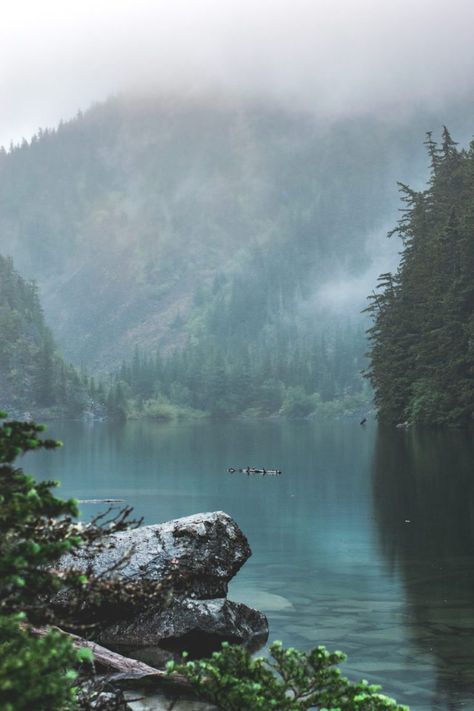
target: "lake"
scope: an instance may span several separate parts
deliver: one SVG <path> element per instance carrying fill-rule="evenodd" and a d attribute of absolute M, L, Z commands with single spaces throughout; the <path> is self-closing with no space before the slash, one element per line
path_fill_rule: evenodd
<path fill-rule="evenodd" d="M 82 498 L 123 498 L 150 524 L 202 511 L 223 510 L 233 516 L 249 539 L 253 555 L 232 582 L 229 597 L 260 608 L 269 618 L 271 640 L 305 649 L 324 643 L 330 650 L 341 649 L 350 656 L 343 669 L 352 678 L 365 678 L 383 685 L 385 692 L 418 711 L 474 709 L 474 446 L 470 434 L 384 430 L 371 423 L 364 427 L 353 421 L 318 422 L 246 421 L 214 423 L 204 422 L 179 424 L 83 422 L 53 423 L 47 433 L 66 442 L 61 450 L 30 455 L 24 460 L 25 470 L 39 477 L 62 480 L 61 495 Z M 249 466 L 283 469 L 281 477 L 262 477 L 226 473 L 228 466 Z M 85 517 L 101 509 L 97 505 L 82 506 Z"/>

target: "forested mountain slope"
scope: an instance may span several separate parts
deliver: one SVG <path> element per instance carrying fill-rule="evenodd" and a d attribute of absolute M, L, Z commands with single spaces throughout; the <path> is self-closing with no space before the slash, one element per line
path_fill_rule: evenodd
<path fill-rule="evenodd" d="M 362 385 L 358 374 L 363 364 L 363 324 L 358 314 L 364 303 L 356 293 L 351 300 L 350 279 L 363 280 L 373 260 L 369 235 L 383 235 L 397 213 L 396 180 L 417 181 L 427 166 L 421 143 L 425 130 L 439 121 L 437 114 L 394 120 L 364 118 L 326 122 L 281 106 L 211 96 L 196 98 L 111 99 L 51 131 L 39 132 L 32 141 L 0 155 L 0 251 L 12 255 L 21 273 L 37 279 L 49 323 L 68 358 L 98 371 L 110 371 L 132 356 L 136 346 L 150 356 L 158 348 L 165 355 L 186 346 L 187 362 L 180 366 L 192 386 L 192 364 L 220 369 L 244 381 L 249 367 L 257 379 L 259 372 L 330 398 Z M 350 291 L 345 314 L 335 313 L 329 300 L 320 300 L 320 289 L 337 280 Z"/>
<path fill-rule="evenodd" d="M 383 274 L 380 278 L 380 291 L 372 296 L 370 309 L 373 319 L 370 376 L 374 386 L 381 419 L 391 422 L 409 421 L 422 424 L 448 424 L 463 425 L 472 423 L 474 415 L 474 140 L 467 149 L 459 150 L 446 128 L 440 147 L 428 136 L 427 146 L 431 162 L 431 176 L 427 189 L 418 192 L 402 185 L 405 212 L 395 231 L 401 237 L 403 246 L 401 262 L 397 272 Z"/>
<path fill-rule="evenodd" d="M 51 333 L 45 324 L 36 286 L 34 283 L 25 281 L 15 270 L 11 260 L 0 256 L 0 408 L 8 410 L 11 414 L 55 407 L 68 412 L 80 412 L 87 401 L 86 390 L 74 368 L 65 364 L 58 353 Z"/>

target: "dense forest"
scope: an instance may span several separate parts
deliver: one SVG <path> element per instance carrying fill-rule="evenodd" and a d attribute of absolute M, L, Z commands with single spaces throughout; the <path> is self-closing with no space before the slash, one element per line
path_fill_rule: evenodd
<path fill-rule="evenodd" d="M 267 336 L 266 328 L 297 320 L 299 331 L 311 323 L 310 337 L 321 334 L 335 315 L 319 302 L 319 290 L 334 280 L 346 282 L 365 276 L 377 250 L 373 235 L 383 235 L 396 214 L 396 179 L 417 180 L 424 170 L 423 156 L 412 149 L 430 118 L 422 116 L 403 125 L 374 118 L 340 120 L 329 126 L 311 113 L 299 112 L 280 105 L 202 96 L 195 99 L 156 97 L 141 100 L 119 97 L 100 104 L 53 130 L 45 130 L 0 156 L 0 253 L 12 256 L 21 275 L 37 280 L 47 318 L 65 356 L 77 365 L 83 363 L 95 371 L 107 372 L 133 356 L 135 345 L 143 352 L 172 352 L 204 329 L 221 340 L 223 331 L 216 322 L 224 304 L 228 329 L 234 334 L 232 344 L 243 338 L 252 343 Z M 351 307 L 351 318 L 358 320 L 358 307 L 364 307 L 362 290 Z"/>
<path fill-rule="evenodd" d="M 404 207 L 402 218 L 393 232 L 401 237 L 403 246 L 399 268 L 395 273 L 382 274 L 379 281 L 379 290 L 371 296 L 370 311 L 375 321 L 370 331 L 371 345 L 369 376 L 375 389 L 375 400 L 381 419 L 390 422 L 409 422 L 432 425 L 464 425 L 472 422 L 474 405 L 474 141 L 467 150 L 457 148 L 446 127 L 439 146 L 428 133 L 426 144 L 431 162 L 431 178 L 425 191 L 415 191 L 401 184 Z"/>
<path fill-rule="evenodd" d="M 397 198 L 394 186 L 400 177 L 417 185 L 426 168 L 424 152 L 413 149 L 426 126 L 438 118 L 422 113 L 396 121 L 373 117 L 340 119 L 329 125 L 311 114 L 268 102 L 242 101 L 221 96 L 128 98 L 121 96 L 99 104 L 56 129 L 40 131 L 29 141 L 0 152 L 0 253 L 11 256 L 19 273 L 37 283 L 42 305 L 60 350 L 75 366 L 95 376 L 86 380 L 94 413 L 105 407 L 118 416 L 163 416 L 186 410 L 231 416 L 241 414 L 304 416 L 314 412 L 365 412 L 372 393 L 360 373 L 365 367 L 367 315 L 359 314 L 380 262 L 390 268 L 397 260 L 396 250 L 387 258 L 383 235 L 396 218 Z M 457 121 L 463 139 L 468 129 Z"/>
<path fill-rule="evenodd" d="M 299 332 L 295 324 L 267 327 L 262 335 L 253 339 L 239 338 L 225 332 L 225 309 L 222 309 L 222 341 L 217 327 L 210 337 L 205 329 L 198 340 L 190 339 L 185 347 L 168 355 L 149 355 L 136 351 L 131 361 L 123 364 L 113 380 L 112 392 L 120 402 L 129 401 L 135 415 L 146 414 L 152 417 L 165 417 L 174 415 L 168 405 L 176 406 L 175 415 L 186 415 L 182 408 L 192 408 L 215 415 L 232 416 L 243 414 L 262 416 L 280 414 L 289 417 L 302 417 L 314 414 L 339 415 L 357 413 L 370 407 L 371 390 L 364 385 L 360 372 L 364 363 L 362 357 L 365 339 L 363 329 L 339 324 L 319 335 L 312 335 L 310 330 Z"/>
<path fill-rule="evenodd" d="M 0 256 L 0 389 L 3 407 L 7 408 L 13 413 L 42 409 L 48 409 L 49 413 L 54 408 L 61 412 L 76 413 L 81 412 L 87 404 L 87 390 L 75 368 L 66 364 L 58 353 L 50 329 L 46 326 L 35 283 L 24 280 L 15 270 L 11 259 Z"/>
<path fill-rule="evenodd" d="M 148 355 L 136 350 L 132 359 L 109 377 L 92 377 L 84 370 L 65 363 L 45 322 L 36 284 L 25 280 L 16 272 L 11 258 L 0 257 L 0 388 L 3 406 L 20 416 L 23 411 L 48 414 L 84 414 L 122 418 L 129 416 L 146 416 L 159 419 L 206 414 L 232 416 L 244 413 L 266 415 L 278 413 L 291 417 L 305 416 L 318 410 L 338 414 L 366 405 L 368 394 L 360 386 L 361 379 L 357 360 L 362 349 L 360 328 L 355 335 L 350 327 L 335 329 L 332 339 L 311 342 L 299 335 L 295 324 L 285 330 L 266 330 L 267 339 L 249 346 L 239 338 L 227 353 L 219 345 L 219 339 L 206 337 L 206 328 L 199 339 L 190 340 L 186 346 L 167 355 Z M 222 332 L 222 343 L 229 347 L 229 339 Z M 220 317 L 226 322 L 226 310 L 222 307 Z"/>

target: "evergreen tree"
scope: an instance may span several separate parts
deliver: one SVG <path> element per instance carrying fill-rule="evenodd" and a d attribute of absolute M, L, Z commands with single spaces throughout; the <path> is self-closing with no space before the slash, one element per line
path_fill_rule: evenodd
<path fill-rule="evenodd" d="M 0 390 L 3 406 L 8 406 L 15 410 L 58 407 L 64 411 L 76 413 L 81 411 L 87 399 L 87 387 L 81 383 L 74 368 L 67 366 L 57 351 L 53 337 L 45 323 L 36 285 L 23 279 L 16 271 L 11 258 L 5 258 L 0 255 Z"/>
<path fill-rule="evenodd" d="M 375 399 L 381 419 L 391 422 L 412 421 L 424 424 L 470 424 L 474 414 L 474 365 L 472 341 L 474 306 L 474 154 L 472 143 L 469 151 L 459 150 L 445 127 L 440 149 L 428 133 L 426 144 L 431 160 L 431 175 L 426 191 L 416 192 L 401 184 L 402 198 L 405 204 L 402 218 L 393 232 L 401 236 L 403 247 L 399 268 L 395 274 L 385 274 L 380 277 L 378 293 L 371 295 L 368 309 L 374 322 L 368 333 L 371 341 L 370 364 L 367 374 L 375 388 Z"/>

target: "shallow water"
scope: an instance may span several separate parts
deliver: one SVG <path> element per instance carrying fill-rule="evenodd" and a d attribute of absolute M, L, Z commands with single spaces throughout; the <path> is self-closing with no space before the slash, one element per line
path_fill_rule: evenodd
<path fill-rule="evenodd" d="M 52 425 L 48 433 L 65 441 L 64 449 L 27 456 L 25 469 L 43 477 L 62 480 L 61 494 L 84 498 L 123 498 L 150 524 L 201 511 L 224 510 L 234 517 L 248 537 L 254 554 L 232 582 L 229 596 L 267 612 L 272 639 L 306 649 L 321 643 L 350 655 L 344 671 L 353 678 L 363 677 L 382 684 L 385 692 L 417 711 L 474 709 L 474 447 L 469 435 L 457 432 L 416 434 L 412 432 L 384 431 L 369 423 L 365 428 L 352 421 L 324 423 L 302 422 L 251 421 L 165 425 L 143 422 L 123 424 L 70 422 Z M 226 473 L 228 466 L 249 466 L 283 469 L 280 477 L 260 477 Z M 101 509 L 93 504 L 82 506 L 86 516 Z"/>

